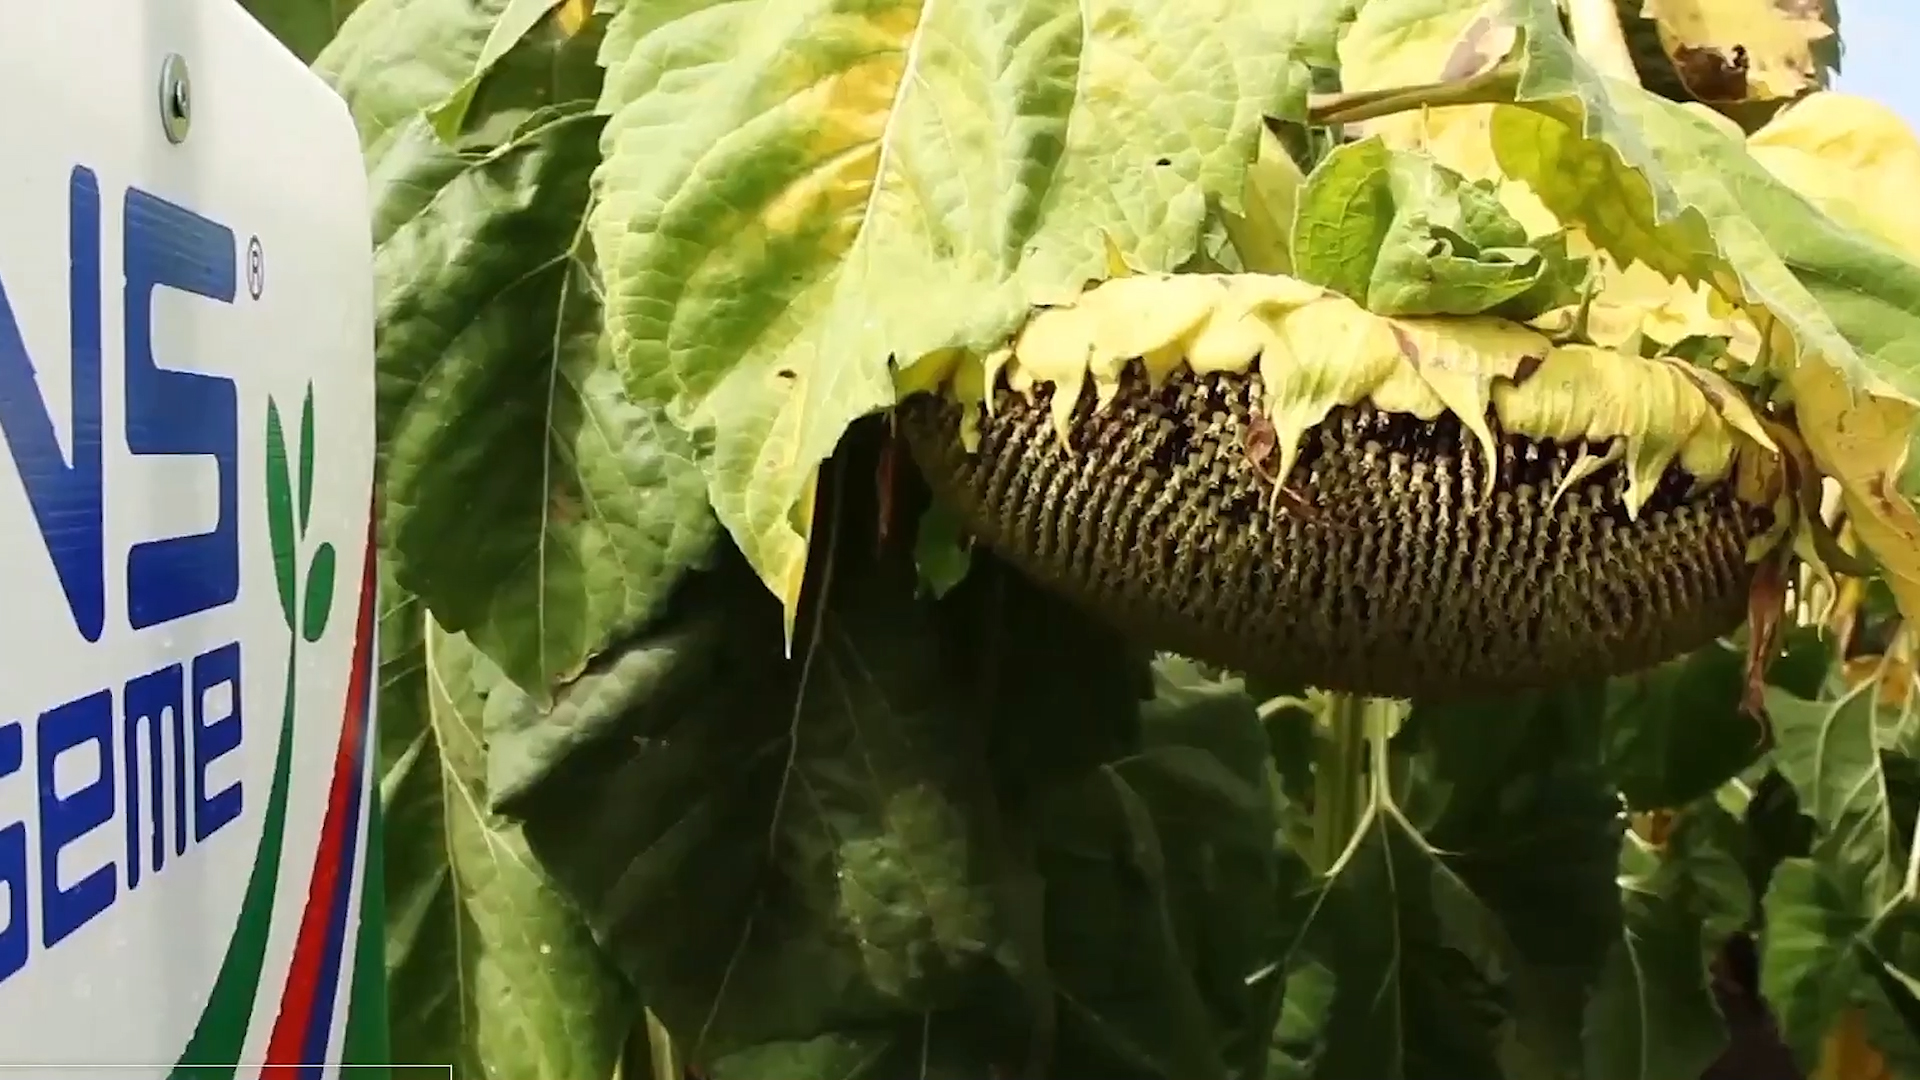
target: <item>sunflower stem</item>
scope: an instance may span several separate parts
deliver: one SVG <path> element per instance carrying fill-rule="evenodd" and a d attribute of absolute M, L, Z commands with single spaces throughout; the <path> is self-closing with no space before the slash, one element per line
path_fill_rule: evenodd
<path fill-rule="evenodd" d="M 1638 85 L 1640 81 L 1614 0 L 1566 0 L 1570 37 L 1577 52 L 1604 75 Z"/>
<path fill-rule="evenodd" d="M 1392 801 L 1390 748 L 1392 739 L 1399 730 L 1403 717 L 1399 704 L 1395 700 L 1375 698 L 1368 700 L 1365 707 L 1363 726 L 1370 756 L 1368 760 L 1369 802 L 1387 803 Z"/>
<path fill-rule="evenodd" d="M 1369 699 L 1362 696 L 1335 692 L 1328 694 L 1324 728 L 1317 743 L 1314 768 L 1312 852 L 1314 869 L 1324 875 L 1335 865 L 1349 843 L 1365 806 L 1367 790 L 1363 783 L 1369 740 Z"/>
<path fill-rule="evenodd" d="M 644 1014 L 646 1039 L 653 1080 L 679 1080 L 683 1073 L 671 1036 L 664 1024 L 651 1009 L 646 1009 Z"/>
<path fill-rule="evenodd" d="M 1351 91 L 1310 95 L 1308 106 L 1309 123 L 1319 125 L 1348 124 L 1424 108 L 1458 105 L 1512 103 L 1519 86 L 1520 66 L 1516 61 L 1507 60 L 1482 73 L 1458 79 L 1373 90 Z"/>
<path fill-rule="evenodd" d="M 1911 848 L 1901 893 L 1902 898 L 1909 900 L 1920 899 L 1920 843 L 1916 843 Z M 1920 819 L 1916 820 L 1916 829 L 1920 829 Z"/>

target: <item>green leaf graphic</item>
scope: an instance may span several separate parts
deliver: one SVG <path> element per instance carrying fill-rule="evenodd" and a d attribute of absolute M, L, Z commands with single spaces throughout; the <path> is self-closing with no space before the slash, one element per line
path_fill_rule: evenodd
<path fill-rule="evenodd" d="M 299 501 L 298 506 L 298 522 L 300 535 L 304 538 L 310 518 L 313 492 L 315 448 L 315 421 L 312 383 L 309 381 L 303 401 L 299 439 L 298 474 Z"/>
<path fill-rule="evenodd" d="M 292 494 L 289 480 L 287 453 L 282 425 L 276 404 L 270 400 L 268 404 L 267 435 L 267 502 L 269 537 L 280 601 L 288 627 L 295 628 L 295 550 Z"/>
<path fill-rule="evenodd" d="M 301 634 L 308 643 L 317 642 L 324 632 L 329 620 L 336 570 L 336 557 L 333 545 L 323 542 L 315 551 L 306 579 L 302 616 Z"/>

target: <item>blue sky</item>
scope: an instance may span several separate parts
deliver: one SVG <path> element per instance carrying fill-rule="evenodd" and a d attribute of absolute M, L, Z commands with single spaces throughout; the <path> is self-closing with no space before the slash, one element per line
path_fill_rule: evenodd
<path fill-rule="evenodd" d="M 1845 47 L 1836 89 L 1877 99 L 1899 112 L 1911 127 L 1920 128 L 1920 47 L 1920 0 L 1839 0 L 1842 35 Z"/>

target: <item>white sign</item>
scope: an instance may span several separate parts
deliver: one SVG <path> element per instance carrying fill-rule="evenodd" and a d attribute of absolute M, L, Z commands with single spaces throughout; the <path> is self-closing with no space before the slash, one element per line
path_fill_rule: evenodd
<path fill-rule="evenodd" d="M 103 4 L 9 3 L 0 17 L 0 95 L 10 119 L 0 159 L 0 704 L 0 1066 L 116 1064 L 115 1078 L 253 1078 L 262 1064 L 337 1063 L 272 1076 L 336 1076 L 338 1062 L 385 1056 L 378 915 L 363 921 L 372 806 L 370 725 L 375 613 L 370 537 L 373 448 L 372 275 L 366 186 L 357 140 L 343 103 L 230 0 L 121 0 Z"/>

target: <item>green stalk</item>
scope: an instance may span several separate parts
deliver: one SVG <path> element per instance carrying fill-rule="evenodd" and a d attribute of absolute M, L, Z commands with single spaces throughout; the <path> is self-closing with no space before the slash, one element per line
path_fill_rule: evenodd
<path fill-rule="evenodd" d="M 1482 73 L 1461 79 L 1373 90 L 1311 95 L 1309 99 L 1309 122 L 1318 125 L 1348 124 L 1428 107 L 1475 104 L 1513 103 L 1518 89 L 1521 72 L 1519 62 L 1509 59 Z"/>
<path fill-rule="evenodd" d="M 652 1010 L 645 1010 L 645 1026 L 651 1066 L 654 1080 L 679 1080 L 683 1074 L 682 1067 L 677 1058 L 670 1033 Z"/>
<path fill-rule="evenodd" d="M 1910 850 L 1908 863 L 1900 896 L 1908 902 L 1920 898 L 1920 843 L 1915 843 Z M 1920 821 L 1916 821 L 1916 829 L 1920 829 Z M 1920 837 L 1920 832 L 1915 833 Z"/>
<path fill-rule="evenodd" d="M 651 1009 L 642 1007 L 640 1019 L 629 1032 L 611 1080 L 681 1080 L 685 1074 L 674 1048 L 672 1039 L 665 1026 Z"/>
<path fill-rule="evenodd" d="M 1369 698 L 1363 723 L 1367 745 L 1371 752 L 1369 775 L 1369 798 L 1383 803 L 1391 800 L 1390 743 L 1400 724 L 1401 717 L 1395 701 Z"/>
<path fill-rule="evenodd" d="M 1346 848 L 1358 824 L 1366 802 L 1366 791 L 1362 784 L 1368 741 L 1369 698 L 1343 693 L 1330 693 L 1324 731 L 1316 744 L 1314 779 L 1313 866 L 1321 875 L 1330 871 Z"/>
<path fill-rule="evenodd" d="M 1604 75 L 1638 85 L 1640 81 L 1614 0 L 1567 0 L 1570 36 L 1577 52 Z"/>

